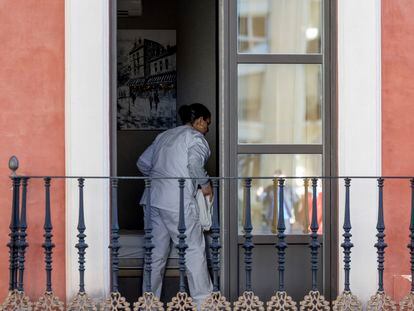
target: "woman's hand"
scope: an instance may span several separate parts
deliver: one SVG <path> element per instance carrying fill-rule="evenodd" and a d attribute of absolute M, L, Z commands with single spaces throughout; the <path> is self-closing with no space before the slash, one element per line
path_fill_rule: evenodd
<path fill-rule="evenodd" d="M 201 185 L 201 190 L 204 196 L 208 196 L 212 197 L 213 193 L 213 192 L 210 182 L 208 182 L 208 183 L 202 186 Z"/>

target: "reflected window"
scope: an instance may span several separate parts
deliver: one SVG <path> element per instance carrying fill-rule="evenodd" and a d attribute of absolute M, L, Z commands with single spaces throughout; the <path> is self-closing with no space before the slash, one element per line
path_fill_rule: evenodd
<path fill-rule="evenodd" d="M 322 144 L 322 94 L 321 65 L 317 64 L 239 64 L 238 69 L 238 141 L 242 144 Z"/>
<path fill-rule="evenodd" d="M 287 54 L 296 53 L 321 53 L 321 32 L 322 0 L 238 0 L 238 51 L 241 53 L 252 53 L 256 54 L 277 53 Z"/>

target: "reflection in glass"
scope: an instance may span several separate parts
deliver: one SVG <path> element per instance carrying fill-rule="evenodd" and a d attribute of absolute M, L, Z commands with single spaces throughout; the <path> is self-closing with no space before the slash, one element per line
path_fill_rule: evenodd
<path fill-rule="evenodd" d="M 314 176 L 320 176 L 322 173 L 322 156 L 315 154 L 306 155 L 304 154 L 242 154 L 238 156 L 238 172 L 240 177 L 253 177 Z M 287 234 L 307 234 L 311 218 L 312 196 L 311 179 L 308 186 L 307 191 L 304 186 L 304 179 L 298 179 L 288 179 L 285 181 L 284 194 L 284 214 Z M 277 188 L 275 192 L 272 179 L 253 179 L 251 189 L 251 206 L 253 229 L 253 234 L 276 234 L 277 214 L 274 214 L 276 203 L 276 209 L 279 209 L 278 200 L 274 201 L 275 193 L 277 200 L 278 196 Z M 238 196 L 239 234 L 243 234 L 242 230 L 244 218 L 244 191 L 243 187 L 244 183 L 240 179 L 238 189 Z M 320 227 L 318 233 L 322 234 L 322 182 L 318 180 L 318 222 Z"/>
<path fill-rule="evenodd" d="M 322 144 L 322 95 L 321 64 L 240 64 L 238 68 L 238 143 L 293 144 Z"/>
<path fill-rule="evenodd" d="M 321 16 L 322 9 L 321 0 L 238 0 L 238 51 L 241 53 L 264 54 L 271 53 L 294 54 L 317 53 L 321 53 Z"/>

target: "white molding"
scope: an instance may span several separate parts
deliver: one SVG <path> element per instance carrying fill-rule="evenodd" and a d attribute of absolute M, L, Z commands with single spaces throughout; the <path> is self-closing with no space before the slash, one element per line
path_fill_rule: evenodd
<path fill-rule="evenodd" d="M 65 136 L 66 176 L 73 176 L 85 175 L 92 176 L 109 176 L 110 172 L 109 141 L 109 107 L 110 103 L 109 92 L 109 0 L 65 0 Z M 86 227 L 86 242 L 89 246 L 86 250 L 86 262 L 85 281 L 87 293 L 93 297 L 105 297 L 109 291 L 110 265 L 108 248 L 109 238 L 109 185 L 107 180 L 86 180 L 84 196 Z M 70 300 L 78 290 L 79 278 L 76 244 L 77 240 L 78 198 L 77 181 L 68 180 L 66 184 L 66 299 Z"/>
<path fill-rule="evenodd" d="M 338 2 L 338 117 L 339 175 L 367 175 L 374 176 L 381 175 L 381 0 L 347 0 Z M 374 246 L 376 239 L 377 200 L 376 181 L 363 181 L 353 180 L 351 184 L 351 203 L 352 241 L 354 245 L 351 257 L 351 290 L 365 302 L 375 293 L 377 280 L 376 265 L 376 252 Z M 339 202 L 339 228 L 343 227 L 344 199 L 343 183 L 340 183 Z M 343 290 L 343 274 L 342 249 L 340 249 L 339 273 L 340 290 Z M 339 229 L 339 241 L 342 241 L 342 230 Z"/>

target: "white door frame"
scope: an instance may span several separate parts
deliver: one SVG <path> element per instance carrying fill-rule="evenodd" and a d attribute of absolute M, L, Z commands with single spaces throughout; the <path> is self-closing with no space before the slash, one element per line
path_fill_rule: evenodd
<path fill-rule="evenodd" d="M 338 0 L 338 165 L 339 175 L 357 175 L 376 176 L 381 175 L 381 0 Z M 351 290 L 365 303 L 376 290 L 376 251 L 374 247 L 375 242 L 377 211 L 377 190 L 374 181 L 352 180 L 351 185 L 351 201 L 352 243 L 356 246 L 352 249 L 351 280 Z M 344 209 L 344 196 L 343 183 L 340 183 L 339 202 L 339 228 L 342 228 Z M 339 249 L 339 288 L 343 290 L 343 272 L 342 249 Z M 343 240 L 342 230 L 338 230 L 338 238 L 341 244 Z"/>
<path fill-rule="evenodd" d="M 65 0 L 65 136 L 66 176 L 110 176 L 110 122 L 109 118 L 110 104 L 110 69 L 109 54 L 110 50 L 109 33 L 110 26 L 109 9 L 109 0 Z M 86 250 L 86 262 L 85 281 L 87 293 L 93 297 L 104 297 L 108 294 L 110 277 L 110 261 L 108 249 L 109 241 L 109 182 L 105 180 L 85 180 L 84 197 L 86 228 L 86 242 L 89 246 Z M 77 250 L 74 246 L 77 242 L 78 196 L 77 180 L 67 180 L 66 187 L 66 299 L 70 300 L 78 290 L 79 279 Z"/>

